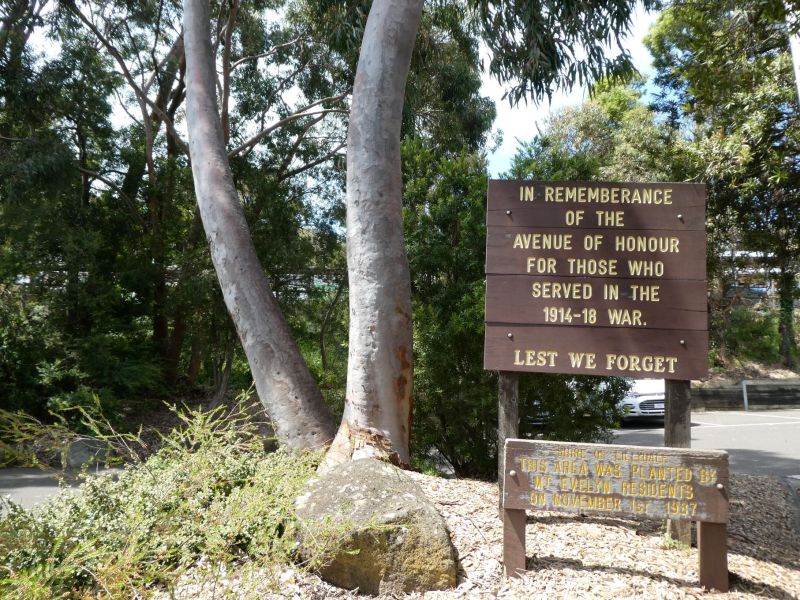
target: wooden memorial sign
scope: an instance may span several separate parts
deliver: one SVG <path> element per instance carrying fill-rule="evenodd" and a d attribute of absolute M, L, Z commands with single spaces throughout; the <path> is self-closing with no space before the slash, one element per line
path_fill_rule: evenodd
<path fill-rule="evenodd" d="M 490 180 L 487 211 L 485 368 L 500 371 L 522 371 L 661 378 L 683 381 L 708 375 L 705 207 L 705 186 L 700 184 L 664 183 L 536 182 Z"/>
<path fill-rule="evenodd" d="M 728 520 L 728 456 L 726 452 L 684 449 L 536 441 L 508 439 L 505 444 L 505 460 L 503 473 L 504 563 L 506 575 L 516 576 L 525 571 L 525 509 L 609 516 L 634 516 L 698 521 L 698 542 L 701 585 L 723 591 L 728 589 L 726 525 Z"/>

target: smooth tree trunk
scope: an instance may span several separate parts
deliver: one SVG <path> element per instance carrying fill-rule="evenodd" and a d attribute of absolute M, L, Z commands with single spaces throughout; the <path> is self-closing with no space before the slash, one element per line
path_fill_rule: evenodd
<path fill-rule="evenodd" d="M 210 33 L 208 0 L 184 0 L 184 23 L 187 76 L 187 119 L 190 153 L 196 196 L 212 259 L 226 304 L 248 360 L 258 394 L 274 424 L 278 438 L 292 448 L 321 448 L 331 441 L 335 428 L 333 418 L 295 343 L 272 292 L 257 256 L 233 181 L 228 161 L 216 99 L 216 73 Z"/>
<path fill-rule="evenodd" d="M 349 350 L 346 396 L 343 420 L 324 464 L 330 465 L 353 458 L 374 457 L 402 465 L 408 465 L 411 416 L 412 361 L 410 278 L 402 225 L 400 138 L 405 86 L 422 9 L 423 0 L 375 0 L 372 4 L 364 33 L 355 77 L 348 135 L 347 164 L 347 251 L 350 309 Z"/>

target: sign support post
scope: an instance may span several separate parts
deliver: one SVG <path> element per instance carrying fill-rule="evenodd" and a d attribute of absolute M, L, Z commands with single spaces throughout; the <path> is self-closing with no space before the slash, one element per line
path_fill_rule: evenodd
<path fill-rule="evenodd" d="M 502 517 L 503 501 L 503 472 L 505 460 L 505 439 L 519 438 L 519 413 L 518 408 L 519 386 L 519 373 L 507 371 L 500 371 L 498 375 L 498 444 L 497 449 L 498 467 L 499 506 Z M 523 533 L 523 545 L 524 543 L 524 531 Z"/>
<path fill-rule="evenodd" d="M 504 573 L 506 577 L 522 577 L 526 568 L 526 546 L 525 542 L 526 524 L 526 511 L 522 509 L 502 509 L 503 498 L 501 495 L 501 509 L 503 517 L 503 557 Z M 504 479 L 502 471 L 499 479 Z"/>
<path fill-rule="evenodd" d="M 664 447 L 691 448 L 691 403 L 690 381 L 686 380 L 674 380 L 666 379 L 665 387 Z M 691 521 L 685 520 L 677 520 L 667 519 L 666 524 L 666 531 L 670 538 L 688 546 L 691 544 Z"/>
<path fill-rule="evenodd" d="M 707 589 L 713 589 L 723 592 L 729 591 L 729 576 L 727 556 L 727 525 L 723 523 L 701 522 L 697 522 L 698 530 L 699 577 L 701 586 Z"/>

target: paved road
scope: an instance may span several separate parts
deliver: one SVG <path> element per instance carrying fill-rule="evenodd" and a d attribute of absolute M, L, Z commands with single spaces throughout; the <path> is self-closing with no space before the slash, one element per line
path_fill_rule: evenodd
<path fill-rule="evenodd" d="M 59 479 L 53 473 L 33 468 L 12 468 L 10 469 L 0 469 L 0 496 L 10 496 L 12 500 L 26 507 L 30 507 L 42 502 L 59 491 Z"/>
<path fill-rule="evenodd" d="M 46 471 L 34 468 L 6 468 L 0 470 L 0 496 L 8 496 L 15 502 L 25 507 L 30 508 L 45 501 L 56 494 L 62 485 L 71 488 L 76 487 L 80 482 L 75 475 L 65 474 L 54 471 Z"/>
<path fill-rule="evenodd" d="M 729 452 L 731 470 L 740 473 L 769 474 L 800 479 L 800 409 L 792 410 L 696 412 L 692 415 L 691 446 L 698 449 L 721 449 Z M 662 423 L 655 425 L 638 422 L 616 431 L 616 443 L 649 446 L 663 446 L 664 432 Z"/>

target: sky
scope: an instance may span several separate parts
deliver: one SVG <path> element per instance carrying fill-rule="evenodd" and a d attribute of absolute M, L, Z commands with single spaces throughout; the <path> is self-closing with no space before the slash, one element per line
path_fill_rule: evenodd
<path fill-rule="evenodd" d="M 497 109 L 497 117 L 494 124 L 493 133 L 501 130 L 503 134 L 503 143 L 488 156 L 490 176 L 496 177 L 509 169 L 512 158 L 516 151 L 518 144 L 517 140 L 529 141 L 537 134 L 537 124 L 541 127 L 549 113 L 562 107 L 578 105 L 588 98 L 587 88 L 577 86 L 569 93 L 559 92 L 553 95 L 552 102 L 543 101 L 540 105 L 522 103 L 514 109 L 510 108 L 507 100 L 502 100 L 503 86 L 485 76 L 481 90 L 482 94 L 489 96 L 495 101 Z M 647 77 L 652 73 L 651 57 L 642 42 L 650 26 L 657 18 L 657 13 L 647 13 L 638 6 L 634 18 L 630 35 L 623 43 L 630 53 L 635 67 Z"/>

